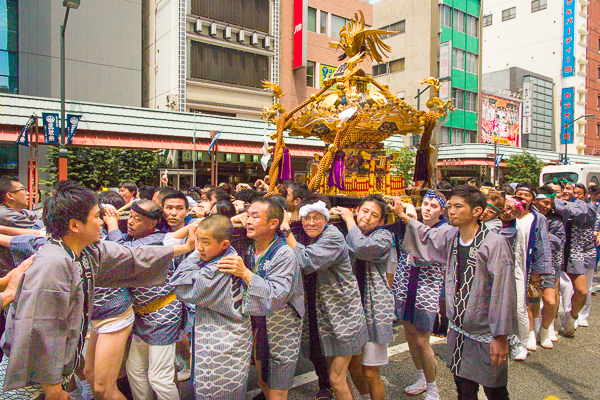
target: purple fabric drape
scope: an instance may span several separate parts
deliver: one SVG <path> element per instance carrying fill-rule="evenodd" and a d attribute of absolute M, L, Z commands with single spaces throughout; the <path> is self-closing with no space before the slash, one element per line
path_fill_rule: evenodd
<path fill-rule="evenodd" d="M 342 151 L 338 151 L 334 156 L 328 179 L 328 187 L 336 187 L 341 190 L 345 190 L 345 153 Z"/>
<path fill-rule="evenodd" d="M 428 181 L 430 177 L 428 169 L 428 161 L 429 155 L 427 150 L 418 150 L 417 152 L 415 164 L 414 180 L 415 182 L 420 181 Z"/>
<path fill-rule="evenodd" d="M 283 150 L 283 156 L 280 162 L 279 169 L 278 181 L 290 180 L 294 180 L 294 174 L 292 161 L 290 153 L 288 148 L 284 147 Z"/>

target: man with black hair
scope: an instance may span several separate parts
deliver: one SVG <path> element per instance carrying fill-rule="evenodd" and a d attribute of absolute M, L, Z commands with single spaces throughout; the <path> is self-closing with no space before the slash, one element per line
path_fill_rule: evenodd
<path fill-rule="evenodd" d="M 155 192 L 156 188 L 146 185 L 144 185 L 139 187 L 139 198 L 141 199 L 148 200 L 152 200 Z"/>
<path fill-rule="evenodd" d="M 298 207 L 301 201 L 309 197 L 310 197 L 311 193 L 306 184 L 294 183 L 288 186 L 287 193 L 288 211 L 292 213 L 292 218 L 298 218 L 299 207 Z"/>
<path fill-rule="evenodd" d="M 588 282 L 585 273 L 592 274 L 596 264 L 594 232 L 597 215 L 597 211 L 594 204 L 573 197 L 575 185 L 571 182 L 565 182 L 562 199 L 555 199 L 555 210 L 566 222 L 565 266 L 560 281 L 560 288 L 565 316 L 565 321 L 563 327 L 563 336 L 572 337 L 579 325 L 584 326 L 588 323 L 585 318 L 578 322 L 580 312 L 586 303 L 588 290 Z"/>
<path fill-rule="evenodd" d="M 169 232 L 174 232 L 186 226 L 192 219 L 188 217 L 189 205 L 187 198 L 183 192 L 173 190 L 165 194 L 162 200 L 162 204 L 167 230 Z"/>
<path fill-rule="evenodd" d="M 515 360 L 523 361 L 527 358 L 528 350 L 536 352 L 537 344 L 537 334 L 541 325 L 541 319 L 534 319 L 533 304 L 541 302 L 540 297 L 528 297 L 528 293 L 538 292 L 541 275 L 554 275 L 552 264 L 552 256 L 546 217 L 537 211 L 533 203 L 537 193 L 532 184 L 528 182 L 518 183 L 514 194 L 525 202 L 523 206 L 524 210 L 516 220 L 517 233 L 514 250 L 515 262 L 515 274 L 517 285 L 517 312 L 519 324 L 519 336 L 521 343 L 521 349 Z M 548 329 L 550 321 L 546 321 Z"/>
<path fill-rule="evenodd" d="M 467 185 L 477 188 L 479 188 L 479 182 L 477 178 L 473 177 L 472 177 L 467 180 Z"/>
<path fill-rule="evenodd" d="M 175 190 L 172 187 L 164 186 L 156 189 L 151 199 L 154 202 L 160 206 L 162 206 L 162 201 L 165 195 Z"/>
<path fill-rule="evenodd" d="M 293 383 L 297 359 L 299 354 L 304 312 L 304 295 L 300 271 L 293 250 L 277 232 L 284 217 L 284 211 L 281 206 L 270 198 L 262 198 L 252 203 L 248 211 L 248 218 L 246 223 L 247 237 L 253 241 L 243 259 L 236 255 L 224 256 L 218 263 L 219 270 L 242 278 L 245 289 L 244 300 L 242 306 L 243 313 L 251 316 L 251 320 L 255 343 L 253 351 L 259 378 L 259 386 L 268 399 L 285 400 Z"/>
<path fill-rule="evenodd" d="M 393 341 L 393 325 L 394 302 L 386 276 L 388 260 L 392 249 L 393 237 L 390 231 L 378 228 L 387 220 L 387 206 L 383 198 L 379 195 L 369 195 L 363 198 L 357 210 L 356 222 L 351 210 L 341 207 L 336 207 L 331 210 L 332 215 L 339 215 L 347 225 L 348 233 L 346 238 L 354 271 L 358 282 L 369 335 L 369 340 L 362 349 L 362 354 L 353 356 L 349 368 L 352 379 L 362 397 L 377 400 L 385 400 L 385 389 L 380 374 L 380 367 L 387 364 L 387 344 Z"/>
<path fill-rule="evenodd" d="M 69 395 L 62 389 L 62 385 L 70 380 L 82 357 L 83 347 L 92 310 L 94 285 L 106 287 L 148 286 L 162 284 L 167 277 L 167 268 L 173 256 L 190 251 L 188 246 L 156 246 L 128 248 L 115 243 L 99 241 L 102 222 L 96 195 L 82 186 L 74 183 L 58 191 L 45 202 L 43 218 L 47 231 L 53 237 L 37 252 L 33 264 L 24 275 L 17 289 L 16 300 L 9 308 L 7 326 L 2 345 L 5 355 L 0 366 L 0 380 L 5 391 L 2 396 L 17 398 L 34 398 L 35 393 L 47 400 L 68 399 Z"/>
<path fill-rule="evenodd" d="M 137 199 L 138 192 L 138 188 L 134 181 L 124 181 L 119 183 L 118 187 L 119 195 L 121 195 L 127 204 L 128 204 Z"/>
<path fill-rule="evenodd" d="M 38 214 L 27 209 L 29 202 L 29 193 L 23 184 L 19 183 L 19 178 L 14 176 L 4 175 L 0 177 L 0 225 L 7 227 L 15 228 L 30 229 L 34 230 L 43 228 L 43 224 Z M 6 247 L 0 247 L 0 276 L 4 276 L 16 265 L 9 251 Z"/>
<path fill-rule="evenodd" d="M 407 224 L 403 247 L 406 252 L 416 255 L 429 262 L 445 263 L 446 267 L 446 308 L 450 326 L 447 343 L 447 364 L 454 376 L 459 400 L 474 400 L 478 398 L 479 385 L 483 385 L 488 399 L 505 400 L 509 398 L 507 387 L 509 343 L 508 337 L 517 331 L 516 312 L 516 289 L 512 251 L 506 240 L 500 235 L 490 231 L 479 219 L 486 206 L 486 196 L 473 186 L 462 185 L 454 188 L 451 194 L 448 211 L 450 225 L 435 228 L 431 228 L 409 217 L 404 211 L 404 207 L 400 198 L 394 199 L 393 212 Z"/>

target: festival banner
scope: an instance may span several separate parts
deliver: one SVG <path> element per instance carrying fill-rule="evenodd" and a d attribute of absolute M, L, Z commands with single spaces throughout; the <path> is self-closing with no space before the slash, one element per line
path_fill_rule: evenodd
<path fill-rule="evenodd" d="M 562 88 L 561 105 L 561 144 L 569 143 L 568 144 L 573 143 L 573 118 L 574 106 L 573 102 L 574 98 L 574 86 L 569 88 Z M 566 129 L 564 125 L 568 125 Z"/>
<path fill-rule="evenodd" d="M 71 146 L 75 132 L 82 117 L 83 116 L 79 115 L 67 114 L 67 144 Z"/>
<path fill-rule="evenodd" d="M 337 68 L 338 67 L 334 67 L 323 64 L 320 64 L 320 74 L 319 72 L 320 80 L 320 86 L 318 87 L 322 88 L 323 86 L 323 82 L 328 79 L 332 77 Z"/>
<path fill-rule="evenodd" d="M 44 134 L 45 144 L 59 144 L 59 139 L 60 135 L 59 128 L 59 117 L 57 113 L 43 113 L 42 116 L 43 120 Z"/>
<path fill-rule="evenodd" d="M 562 77 L 565 78 L 574 76 L 575 62 L 574 48 L 575 42 L 575 26 L 574 22 L 575 12 L 575 0 L 564 0 L 563 16 L 563 44 L 562 67 Z"/>
<path fill-rule="evenodd" d="M 21 131 L 17 139 L 16 144 L 24 146 L 29 147 L 29 130 L 33 123 L 37 121 L 37 117 L 34 115 L 32 115 L 27 122 Z"/>
<path fill-rule="evenodd" d="M 484 93 L 482 94 L 481 117 L 481 143 L 494 143 L 496 137 L 498 144 L 516 147 L 521 147 L 520 138 L 521 102 L 517 100 L 503 98 Z"/>

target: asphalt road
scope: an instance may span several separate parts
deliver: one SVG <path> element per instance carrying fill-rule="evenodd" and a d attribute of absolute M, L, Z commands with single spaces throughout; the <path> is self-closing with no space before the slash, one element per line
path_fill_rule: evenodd
<path fill-rule="evenodd" d="M 509 369 L 509 380 L 508 387 L 511 400 L 541 400 L 549 398 L 553 400 L 600 400 L 600 294 L 592 297 L 592 313 L 589 327 L 582 327 L 577 330 L 575 338 L 560 337 L 553 350 L 546 350 L 538 346 L 538 350 L 530 354 L 525 362 L 511 362 Z M 416 371 L 408 352 L 402 327 L 396 327 L 396 339 L 389 349 L 394 354 L 389 359 L 389 364 L 381 369 L 386 387 L 387 399 L 405 399 L 424 400 L 425 394 L 414 397 L 406 396 L 402 389 L 416 381 Z M 297 366 L 295 387 L 291 390 L 289 396 L 289 400 L 312 399 L 318 388 L 316 378 L 308 361 L 301 357 Z M 432 346 L 438 362 L 438 388 L 441 399 L 456 399 L 455 385 L 449 370 L 445 365 L 446 339 L 437 339 Z M 188 381 L 180 385 L 182 400 L 192 399 L 190 383 Z M 256 373 L 251 369 L 248 400 L 256 393 Z M 595 278 L 595 284 L 600 286 L 600 273 Z M 487 399 L 481 390 L 479 399 Z"/>

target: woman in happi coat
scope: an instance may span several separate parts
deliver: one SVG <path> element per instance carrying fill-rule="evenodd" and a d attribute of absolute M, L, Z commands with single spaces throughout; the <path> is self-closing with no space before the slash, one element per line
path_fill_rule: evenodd
<path fill-rule="evenodd" d="M 360 354 L 363 346 L 368 341 L 368 335 L 365 317 L 356 278 L 353 273 L 347 245 L 343 235 L 335 226 L 327 224 L 329 220 L 329 208 L 325 202 L 326 198 L 314 196 L 303 201 L 299 210 L 299 215 L 302 221 L 303 232 L 306 236 L 301 239 L 302 243 L 298 242 L 294 236 L 288 232 L 292 213 L 287 213 L 281 229 L 287 233 L 286 240 L 294 250 L 297 260 L 304 275 L 316 273 L 315 286 L 314 291 L 307 290 L 307 294 L 314 293 L 316 298 L 306 303 L 316 305 L 307 309 L 310 318 L 311 313 L 316 313 L 318 324 L 318 332 L 311 332 L 311 336 L 317 334 L 320 339 L 322 351 L 329 363 L 329 378 L 337 400 L 352 400 L 352 396 L 350 387 L 346 377 L 350 361 L 353 355 Z"/>
<path fill-rule="evenodd" d="M 436 384 L 436 363 L 435 356 L 429 341 L 439 310 L 439 301 L 444 279 L 445 263 L 429 263 L 415 255 L 409 255 L 406 263 L 399 263 L 392 288 L 396 305 L 396 314 L 403 324 L 412 359 L 418 371 L 418 378 L 417 382 L 405 388 L 405 394 L 413 396 L 427 391 L 426 400 L 433 400 L 438 399 Z M 424 225 L 435 228 L 448 224 L 444 215 L 446 200 L 441 192 L 429 190 L 422 200 L 421 213 Z M 396 247 L 401 248 L 402 242 Z"/>

